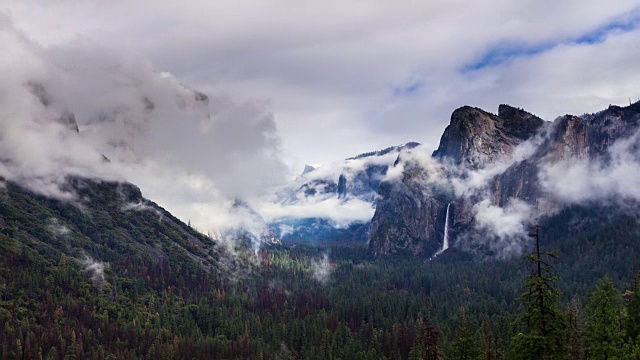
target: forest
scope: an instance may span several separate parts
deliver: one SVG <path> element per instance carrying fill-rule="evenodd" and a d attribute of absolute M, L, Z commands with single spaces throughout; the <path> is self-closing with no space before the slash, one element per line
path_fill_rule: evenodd
<path fill-rule="evenodd" d="M 453 249 L 432 260 L 396 256 L 375 257 L 362 245 L 291 244 L 264 246 L 256 254 L 250 249 L 239 249 L 232 255 L 222 251 L 210 251 L 222 271 L 207 270 L 193 254 L 201 250 L 188 251 L 187 237 L 169 226 L 178 219 L 159 221 L 156 213 L 149 211 L 132 212 L 114 211 L 110 202 L 98 200 L 111 196 L 107 187 L 95 192 L 92 207 L 84 209 L 36 196 L 11 186 L 0 202 L 0 358 L 8 359 L 640 359 L 640 281 L 634 258 L 639 249 L 637 220 L 631 215 L 610 216 L 600 222 L 594 209 L 568 208 L 540 227 L 540 255 L 531 241 L 527 254 L 505 258 L 476 256 Z M 67 233 L 54 235 L 51 230 L 51 217 L 66 225 Z M 161 256 L 149 250 L 153 243 L 165 253 Z M 582 223 L 576 233 L 576 219 L 597 219 Z M 206 237 L 190 229 L 190 235 L 208 241 Z M 221 256 L 235 256 L 235 260 L 224 262 Z"/>

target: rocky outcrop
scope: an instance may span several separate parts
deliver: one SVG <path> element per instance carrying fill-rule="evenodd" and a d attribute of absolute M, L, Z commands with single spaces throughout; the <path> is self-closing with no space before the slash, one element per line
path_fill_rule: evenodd
<path fill-rule="evenodd" d="M 598 113 L 580 116 L 565 115 L 557 118 L 549 128 L 545 139 L 530 157 L 514 164 L 494 178 L 489 185 L 493 203 L 499 206 L 504 206 L 509 199 L 520 199 L 536 207 L 539 213 L 547 213 L 558 206 L 544 192 L 538 180 L 538 174 L 541 168 L 558 161 L 571 159 L 578 160 L 588 159 L 607 163 L 609 147 L 618 140 L 633 135 L 640 125 L 640 102 L 626 107 L 611 106 L 607 109 Z"/>
<path fill-rule="evenodd" d="M 447 202 L 444 196 L 433 193 L 433 190 L 407 179 L 407 181 L 396 183 L 383 183 L 380 187 L 380 197 L 378 201 L 375 214 L 371 224 L 369 243 L 369 248 L 377 255 L 400 254 L 408 254 L 416 256 L 433 254 L 437 251 L 444 236 L 444 224 Z"/>
<path fill-rule="evenodd" d="M 377 255 L 407 253 L 414 255 L 430 256 L 442 247 L 446 216 L 446 208 L 449 203 L 453 204 L 449 219 L 456 229 L 467 227 L 473 220 L 473 199 L 465 198 L 455 199 L 452 187 L 443 187 L 441 182 L 437 186 L 423 181 L 421 174 L 425 170 L 413 167 L 405 172 L 401 182 L 387 183 L 380 187 L 380 195 L 371 227 L 369 242 L 370 250 Z M 543 120 L 523 110 L 506 105 L 500 105 L 498 115 L 492 114 L 481 109 L 465 106 L 454 111 L 449 125 L 442 136 L 439 147 L 432 155 L 436 160 L 458 170 L 450 169 L 450 172 L 479 169 L 507 158 L 512 154 L 514 148 L 534 135 L 543 124 Z"/>
<path fill-rule="evenodd" d="M 479 168 L 504 158 L 511 154 L 513 148 L 532 136 L 545 121 L 525 111 L 506 105 L 500 105 L 498 115 L 491 114 L 481 109 L 465 106 L 453 111 L 450 124 L 445 130 L 437 150 L 433 153 L 433 157 L 445 162 L 450 161 L 457 165 L 461 165 L 472 168 Z"/>
<path fill-rule="evenodd" d="M 469 232 L 478 230 L 474 228 L 475 217 L 474 206 L 480 201 L 489 199 L 491 205 L 504 208 L 516 199 L 527 204 L 533 209 L 533 215 L 549 215 L 560 209 L 562 204 L 545 192 L 539 180 L 539 172 L 546 166 L 562 160 L 590 160 L 605 164 L 610 160 L 609 147 L 618 140 L 633 135 L 640 126 L 640 102 L 626 107 L 612 106 L 598 113 L 579 116 L 566 115 L 558 118 L 552 123 L 547 123 L 526 111 L 506 105 L 499 105 L 498 116 L 479 109 L 466 106 L 456 110 L 452 115 L 450 124 L 445 130 L 438 148 L 433 154 L 433 158 L 442 164 L 444 177 L 455 178 L 458 184 L 479 170 L 491 173 L 481 189 L 454 196 L 451 189 L 446 189 L 446 180 L 434 183 L 426 183 L 420 180 L 430 170 L 411 168 L 405 171 L 402 181 L 380 185 L 381 194 L 371 226 L 369 245 L 371 251 L 378 255 L 404 253 L 430 256 L 442 246 L 446 209 L 448 202 L 453 204 L 450 216 L 450 235 L 467 233 L 464 238 L 472 238 Z M 515 148 L 537 134 L 541 135 L 532 144 L 534 148 L 522 158 L 511 157 Z M 506 164 L 506 169 L 499 166 L 488 167 L 497 164 Z"/>

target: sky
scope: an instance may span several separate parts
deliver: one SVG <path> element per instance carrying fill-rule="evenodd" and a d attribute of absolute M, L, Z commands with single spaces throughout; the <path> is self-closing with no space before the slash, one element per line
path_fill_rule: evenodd
<path fill-rule="evenodd" d="M 99 151 L 76 163 L 115 178 L 123 177 L 141 186 L 144 194 L 184 218 L 206 226 L 212 213 L 223 219 L 225 213 L 211 204 L 228 203 L 239 194 L 257 196 L 301 172 L 305 164 L 327 164 L 362 153 L 414 141 L 434 150 L 453 110 L 466 104 L 494 112 L 501 103 L 521 107 L 549 121 L 568 113 L 578 115 L 598 111 L 612 104 L 625 105 L 640 98 L 640 1 L 446 1 L 308 1 L 304 0 L 206 1 L 138 1 L 4 0 L 0 5 L 0 24 L 9 35 L 4 41 L 15 49 L 0 62 L 4 84 L 23 84 L 37 73 L 58 94 L 57 103 L 73 109 L 82 128 L 82 137 Z M 145 108 L 130 99 L 141 91 L 151 96 L 155 108 L 153 125 L 145 120 Z M 120 169 L 93 169 L 93 161 L 99 152 L 120 158 L 111 165 Z M 206 110 L 190 102 L 182 85 L 208 95 Z M 96 120 L 107 105 L 119 109 L 109 127 Z M 22 141 L 4 144 L 17 157 L 34 148 L 20 150 Z M 32 153 L 23 169 L 42 169 L 42 162 L 34 162 Z M 44 159 L 57 153 L 53 145 L 39 149 Z M 28 104 L 30 116 L 45 116 L 43 110 Z M 45 132 L 28 139 L 31 145 L 43 142 Z M 2 126 L 17 131 L 26 129 L 6 121 Z M 182 117 L 191 119 L 187 127 L 173 121 Z M 6 104 L 18 106 L 7 90 Z M 48 164 L 51 168 L 60 163 L 61 155 Z M 72 143 L 82 153 L 86 144 Z"/>
<path fill-rule="evenodd" d="M 0 8 L 29 39 L 47 48 L 81 42 L 150 61 L 158 71 L 168 71 L 190 87 L 209 94 L 224 93 L 239 101 L 264 100 L 274 115 L 284 159 L 295 173 L 307 164 L 322 164 L 384 147 L 416 140 L 434 149 L 453 109 L 465 105 L 478 106 L 495 113 L 500 102 L 522 107 L 550 121 L 561 114 L 591 112 L 640 97 L 638 88 L 640 40 L 640 1 L 632 1 L 450 1 L 182 1 L 112 1 L 23 0 L 3 2 Z"/>

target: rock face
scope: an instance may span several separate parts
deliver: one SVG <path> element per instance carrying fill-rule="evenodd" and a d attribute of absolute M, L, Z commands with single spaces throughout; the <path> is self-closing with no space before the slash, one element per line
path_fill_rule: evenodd
<path fill-rule="evenodd" d="M 401 182 L 393 184 L 389 183 L 383 183 L 380 188 L 380 196 L 371 225 L 369 241 L 369 247 L 376 255 L 391 254 L 409 254 L 414 256 L 432 254 L 437 251 L 439 245 L 437 239 L 443 238 L 444 224 L 447 202 L 444 196 L 435 193 L 430 189 L 415 182 L 408 176 Z"/>
<path fill-rule="evenodd" d="M 490 181 L 490 189 L 493 196 L 493 202 L 501 207 L 510 199 L 520 199 L 535 205 L 542 212 L 558 205 L 546 196 L 538 180 L 538 173 L 543 166 L 563 160 L 588 160 L 606 163 L 609 159 L 609 147 L 616 141 L 633 135 L 638 129 L 640 125 L 640 102 L 626 107 L 611 106 L 607 109 L 595 114 L 579 116 L 565 115 L 557 118 L 549 128 L 547 137 L 530 157 L 514 164 Z"/>
<path fill-rule="evenodd" d="M 443 244 L 447 205 L 453 202 L 452 213 L 458 213 L 457 219 L 460 226 L 472 220 L 471 208 L 473 203 L 463 199 L 456 202 L 452 189 L 425 183 L 420 175 L 422 170 L 414 167 L 404 173 L 402 181 L 394 183 L 385 183 L 380 188 L 380 198 L 372 221 L 369 242 L 370 249 L 376 254 L 407 254 L 427 256 L 434 254 Z M 543 120 L 522 110 L 501 104 L 497 116 L 480 109 L 466 106 L 453 111 L 450 125 L 446 128 L 438 148 L 432 155 L 435 159 L 456 169 L 479 169 L 509 156 L 515 147 L 534 135 L 543 124 Z"/>
<path fill-rule="evenodd" d="M 545 121 L 523 110 L 504 105 L 500 105 L 497 116 L 477 108 L 465 106 L 454 111 L 452 115 L 450 124 L 445 130 L 437 150 L 433 153 L 434 157 L 442 161 L 451 161 L 457 165 L 463 165 L 473 168 L 480 168 L 487 164 L 500 160 L 511 154 L 513 148 L 532 136 Z"/>
<path fill-rule="evenodd" d="M 608 149 L 616 140 L 632 136 L 640 127 L 640 102 L 626 107 L 612 106 L 598 113 L 580 116 L 565 115 L 549 123 L 523 110 L 506 105 L 500 105 L 497 116 L 477 108 L 465 106 L 453 112 L 450 125 L 446 128 L 438 148 L 433 154 L 433 160 L 442 167 L 441 182 L 424 182 L 425 174 L 432 170 L 405 166 L 402 181 L 383 183 L 380 187 L 380 197 L 371 225 L 369 248 L 375 254 L 381 255 L 405 253 L 420 256 L 430 256 L 442 247 L 447 204 L 452 203 L 449 221 L 449 238 L 456 246 L 456 235 L 474 231 L 475 217 L 475 207 L 481 200 L 488 199 L 491 205 L 504 208 L 514 200 L 523 202 L 532 208 L 533 214 L 551 214 L 562 206 L 544 190 L 539 180 L 539 173 L 544 166 L 563 160 L 576 159 L 587 159 L 607 163 L 609 155 Z M 461 193 L 467 191 L 461 184 L 480 173 L 487 177 L 480 191 Z M 514 149 L 528 139 L 532 149 L 520 158 L 514 157 Z M 454 183 L 459 185 L 454 192 Z M 461 248 L 466 244 L 457 244 Z"/>

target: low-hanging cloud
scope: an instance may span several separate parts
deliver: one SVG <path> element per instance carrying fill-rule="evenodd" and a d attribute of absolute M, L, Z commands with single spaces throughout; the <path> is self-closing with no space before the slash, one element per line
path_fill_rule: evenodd
<path fill-rule="evenodd" d="M 124 212 L 133 211 L 149 211 L 155 213 L 158 217 L 158 221 L 161 222 L 164 216 L 162 212 L 154 207 L 146 204 L 142 202 L 137 202 L 139 203 L 128 203 L 122 206 L 121 206 L 120 210 Z"/>
<path fill-rule="evenodd" d="M 406 171 L 410 171 L 415 181 L 420 182 L 425 185 L 435 185 L 446 186 L 448 182 L 445 171 L 446 167 L 431 156 L 431 152 L 424 146 L 418 146 L 414 148 L 402 151 L 399 155 L 399 160 L 394 166 L 390 167 L 384 180 L 390 182 L 399 181 L 403 179 Z M 414 170 L 419 169 L 419 171 Z"/>
<path fill-rule="evenodd" d="M 502 256 L 506 256 L 520 253 L 523 249 L 528 229 L 534 210 L 532 206 L 522 201 L 516 199 L 512 200 L 504 207 L 500 207 L 492 204 L 489 200 L 485 199 L 474 205 L 473 210 L 477 228 L 488 231 L 493 236 L 488 243 L 490 247 Z"/>
<path fill-rule="evenodd" d="M 486 189 L 490 182 L 497 176 L 505 172 L 509 167 L 530 157 L 535 153 L 538 148 L 547 138 L 549 134 L 549 126 L 547 122 L 536 135 L 516 146 L 508 157 L 491 163 L 484 167 L 477 169 L 455 168 L 452 172 L 457 175 L 451 178 L 451 183 L 457 196 L 476 196 L 483 193 L 486 197 Z"/>
<path fill-rule="evenodd" d="M 601 158 L 569 159 L 563 160 L 543 166 L 539 174 L 539 178 L 544 190 L 556 199 L 566 204 L 578 204 L 587 202 L 618 201 L 632 200 L 640 201 L 640 130 L 628 138 L 620 139 L 610 146 L 605 157 Z"/>
<path fill-rule="evenodd" d="M 83 258 L 80 262 L 86 272 L 89 273 L 93 282 L 95 286 L 101 287 L 104 285 L 106 277 L 105 276 L 105 268 L 109 265 L 102 262 L 97 261 L 88 255 L 84 254 Z"/>
<path fill-rule="evenodd" d="M 330 219 L 338 227 L 345 227 L 354 222 L 365 222 L 370 221 L 374 214 L 375 208 L 372 203 L 355 198 L 345 200 L 337 198 L 319 199 L 310 197 L 301 199 L 299 203 L 290 204 L 282 203 L 265 203 L 261 205 L 260 210 L 264 216 L 266 221 L 270 222 L 281 219 L 318 218 Z"/>
<path fill-rule="evenodd" d="M 311 274 L 313 278 L 321 284 L 325 285 L 329 282 L 333 269 L 332 265 L 329 260 L 329 256 L 328 253 L 324 253 L 320 259 L 312 261 L 311 266 Z"/>
<path fill-rule="evenodd" d="M 71 233 L 71 231 L 68 227 L 63 224 L 60 223 L 58 219 L 54 218 L 50 218 L 46 227 L 47 230 L 53 235 L 57 237 L 62 237 L 67 235 Z"/>
<path fill-rule="evenodd" d="M 365 223 L 371 220 L 375 212 L 375 206 L 378 195 L 374 184 L 384 181 L 397 181 L 402 171 L 402 165 L 393 166 L 399 156 L 413 156 L 411 150 L 402 149 L 398 147 L 381 154 L 372 153 L 367 156 L 359 156 L 316 168 L 303 174 L 278 192 L 271 200 L 259 204 L 258 209 L 267 222 L 286 220 L 317 218 L 329 220 L 332 225 L 338 228 L 344 228 L 354 223 Z M 282 237 L 294 229 L 290 226 L 285 225 L 280 228 Z M 337 187 L 341 178 L 344 183 L 344 188 L 339 195 Z"/>
<path fill-rule="evenodd" d="M 287 169 L 280 157 L 280 143 L 273 115 L 269 110 L 267 103 L 255 101 L 236 101 L 222 92 L 209 96 L 185 87 L 172 74 L 159 72 L 148 62 L 120 52 L 98 47 L 86 40 L 46 49 L 31 42 L 15 29 L 8 18 L 0 15 L 0 39 L 6 47 L 0 63 L 0 75 L 3 79 L 0 90 L 0 176 L 46 196 L 73 201 L 79 200 L 63 186 L 69 175 L 132 182 L 140 186 L 145 196 L 155 200 L 183 219 L 190 220 L 200 229 L 216 229 L 227 225 L 228 216 L 217 216 L 228 211 L 229 200 L 236 197 L 259 198 L 284 181 Z"/>

